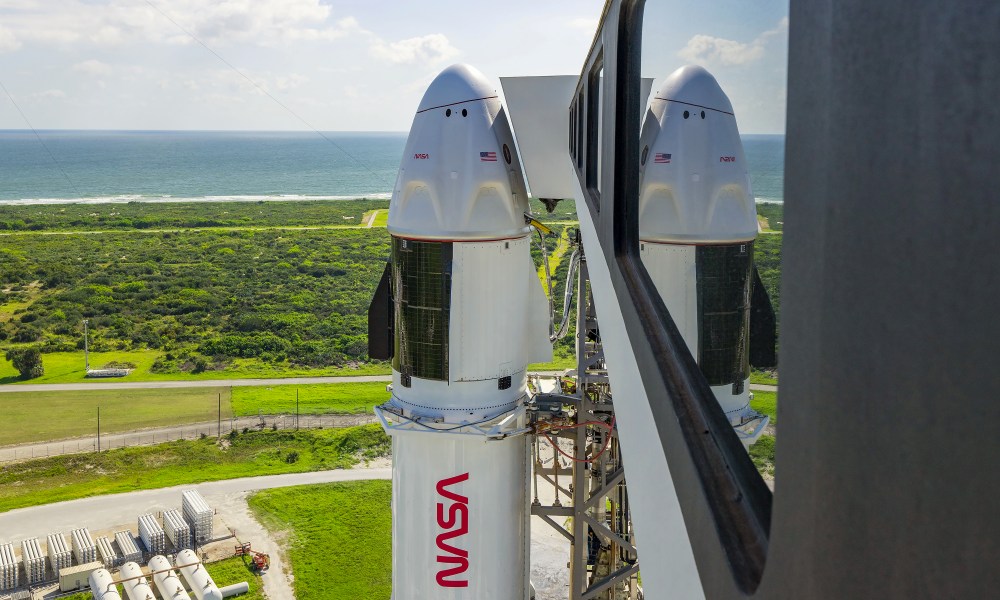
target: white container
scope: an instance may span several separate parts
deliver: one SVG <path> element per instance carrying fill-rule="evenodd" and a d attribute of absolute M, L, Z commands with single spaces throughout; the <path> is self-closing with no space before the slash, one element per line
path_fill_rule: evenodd
<path fill-rule="evenodd" d="M 173 568 L 168 559 L 161 555 L 153 557 L 148 564 L 154 583 L 161 599 L 166 600 L 189 600 L 189 597 L 181 581 L 173 570 Z"/>
<path fill-rule="evenodd" d="M 119 573 L 126 596 L 131 600 L 155 600 L 155 596 L 146 579 L 143 575 L 141 567 L 137 563 L 131 562 L 127 562 L 121 568 Z"/>
<path fill-rule="evenodd" d="M 71 536 L 72 540 L 72 550 L 77 563 L 82 565 L 97 561 L 97 552 L 95 543 L 89 531 L 85 528 L 72 530 Z"/>
<path fill-rule="evenodd" d="M 185 549 L 176 554 L 175 565 L 198 600 L 222 600 L 223 595 L 196 554 L 191 549 Z"/>
<path fill-rule="evenodd" d="M 138 529 L 139 535 L 147 551 L 154 554 L 158 554 L 165 551 L 165 532 L 158 522 L 152 514 L 145 514 L 138 517 Z"/>
<path fill-rule="evenodd" d="M 32 538 L 22 541 L 22 560 L 24 565 L 26 584 L 30 586 L 45 581 L 46 575 L 46 565 L 45 556 L 42 552 L 37 538 Z"/>
<path fill-rule="evenodd" d="M 189 490 L 182 493 L 182 511 L 185 519 L 192 527 L 194 543 L 199 544 L 207 542 L 212 538 L 214 513 L 200 493 L 195 490 Z"/>
<path fill-rule="evenodd" d="M 17 588 L 19 584 L 19 573 L 20 565 L 15 553 L 13 544 L 8 544 L 0 545 L 0 591 L 11 590 Z"/>
<path fill-rule="evenodd" d="M 174 550 L 179 550 L 192 547 L 191 536 L 191 527 L 184 519 L 180 511 L 176 510 L 173 510 L 163 513 L 163 525 L 166 538 L 172 543 Z"/>
<path fill-rule="evenodd" d="M 110 568 L 119 565 L 120 558 L 113 545 L 111 540 L 106 537 L 99 537 L 96 541 L 96 545 L 100 561 L 104 564 L 106 568 Z"/>
<path fill-rule="evenodd" d="M 94 600 L 122 600 L 121 596 L 118 592 L 114 583 L 114 579 L 106 569 L 100 569 L 93 572 L 89 577 L 89 581 Z"/>
<path fill-rule="evenodd" d="M 47 538 L 47 544 L 48 556 L 52 572 L 57 575 L 61 569 L 72 566 L 72 553 L 70 547 L 67 543 L 65 537 L 60 533 L 52 533 Z"/>
<path fill-rule="evenodd" d="M 135 542 L 135 538 L 131 532 L 126 530 L 114 533 L 116 543 L 118 548 L 119 559 L 123 562 L 139 562 L 142 558 L 142 554 Z"/>

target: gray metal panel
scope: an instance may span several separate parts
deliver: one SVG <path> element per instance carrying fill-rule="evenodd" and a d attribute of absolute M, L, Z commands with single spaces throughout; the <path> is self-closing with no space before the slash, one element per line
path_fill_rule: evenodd
<path fill-rule="evenodd" d="M 979 598 L 994 595 L 1000 583 L 1000 521 L 996 509 L 1000 480 L 993 462 L 1000 454 L 997 358 L 1000 354 L 1000 290 L 998 164 L 1000 157 L 1000 5 L 994 0 L 950 2 L 827 0 L 792 3 L 791 19 L 782 298 L 781 393 L 772 548 L 764 589 L 805 597 Z"/>

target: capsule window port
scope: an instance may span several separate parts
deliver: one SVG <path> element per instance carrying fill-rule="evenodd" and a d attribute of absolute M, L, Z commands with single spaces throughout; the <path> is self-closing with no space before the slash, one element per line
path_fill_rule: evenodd
<path fill-rule="evenodd" d="M 505 376 L 498 379 L 498 390 L 506 390 L 511 388 L 512 382 L 512 376 Z"/>
<path fill-rule="evenodd" d="M 462 110 L 462 115 L 463 117 L 467 117 L 468 113 L 469 112 L 465 109 Z"/>
<path fill-rule="evenodd" d="M 447 109 L 445 115 L 447 116 L 445 117 L 450 117 L 452 113 L 452 111 L 449 107 L 449 109 Z"/>
<path fill-rule="evenodd" d="M 688 119 L 690 115 L 689 111 L 685 110 L 683 114 L 684 119 Z"/>
<path fill-rule="evenodd" d="M 648 145 L 643 148 L 641 156 L 640 165 L 640 166 L 644 166 L 648 157 L 649 146 Z"/>
<path fill-rule="evenodd" d="M 705 111 L 701 111 L 700 115 L 702 119 L 704 119 L 706 118 L 706 114 Z"/>

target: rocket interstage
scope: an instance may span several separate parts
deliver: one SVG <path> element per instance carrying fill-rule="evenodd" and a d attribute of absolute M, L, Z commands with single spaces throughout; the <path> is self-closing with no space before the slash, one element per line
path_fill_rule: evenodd
<path fill-rule="evenodd" d="M 526 599 L 529 590 L 528 481 L 530 470 L 525 410 L 528 363 L 551 360 L 547 303 L 530 254 L 531 230 L 525 223 L 527 193 L 507 117 L 492 85 L 477 71 L 461 64 L 445 69 L 427 89 L 413 121 L 389 209 L 388 229 L 392 237 L 392 257 L 387 271 L 393 379 L 391 400 L 375 410 L 393 441 L 393 594 L 395 599 Z"/>
<path fill-rule="evenodd" d="M 639 220 L 640 254 L 650 276 L 731 424 L 747 446 L 760 436 L 769 419 L 750 408 L 749 365 L 751 301 L 755 277 L 753 251 L 758 228 L 754 198 L 732 104 L 713 76 L 699 66 L 684 66 L 670 75 L 651 99 L 641 132 Z"/>

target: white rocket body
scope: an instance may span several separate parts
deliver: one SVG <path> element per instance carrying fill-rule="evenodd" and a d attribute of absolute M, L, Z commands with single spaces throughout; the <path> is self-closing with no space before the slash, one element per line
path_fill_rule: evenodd
<path fill-rule="evenodd" d="M 530 232 L 523 215 L 528 210 L 527 195 L 510 128 L 494 88 L 474 69 L 460 64 L 444 70 L 428 88 L 413 121 L 390 206 L 388 228 L 394 240 L 390 281 L 394 319 L 394 342 L 392 400 L 377 411 L 393 441 L 393 593 L 395 600 L 426 599 L 526 599 L 528 592 L 528 444 L 524 434 L 527 364 L 551 359 L 547 304 L 530 255 Z"/>
<path fill-rule="evenodd" d="M 748 349 L 750 300 L 753 281 L 753 242 L 757 234 L 756 210 L 743 150 L 732 105 L 713 76 L 701 67 L 686 65 L 669 76 L 652 99 L 644 121 L 640 141 L 641 157 L 639 213 L 640 255 L 649 274 L 726 415 L 747 445 L 758 438 L 767 420 L 750 409 Z"/>

